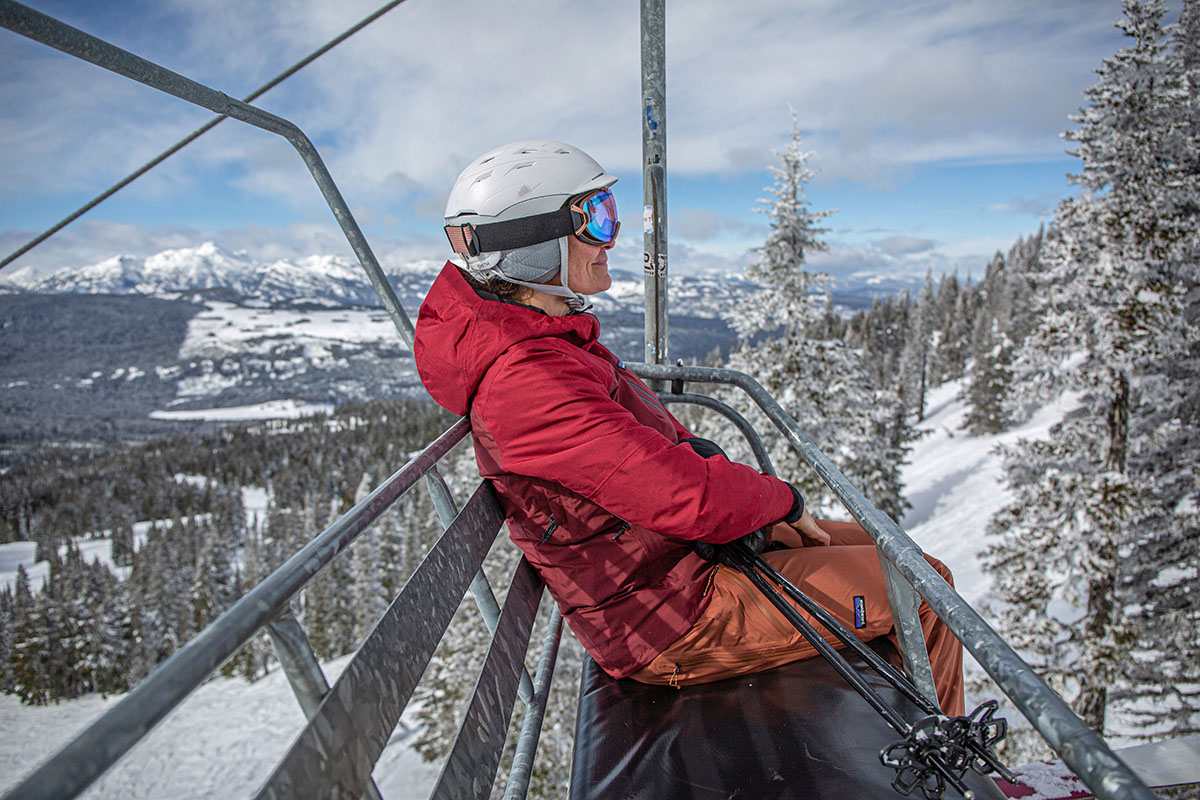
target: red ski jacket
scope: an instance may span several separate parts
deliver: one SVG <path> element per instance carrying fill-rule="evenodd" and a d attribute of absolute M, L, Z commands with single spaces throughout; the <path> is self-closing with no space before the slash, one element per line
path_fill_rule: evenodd
<path fill-rule="evenodd" d="M 480 475 L 491 480 L 505 512 L 512 539 L 538 571 L 578 639 L 606 672 L 619 679 L 639 670 L 688 630 L 706 605 L 705 585 L 709 564 L 693 553 L 690 540 L 726 543 L 787 515 L 794 500 L 788 484 L 719 456 L 705 459 L 679 441 L 692 436 L 661 404 L 652 391 L 597 341 L 599 324 L 590 313 L 553 317 L 533 308 L 481 297 L 454 266 L 447 262 L 419 311 L 414 351 L 420 378 L 432 397 L 452 413 L 469 414 Z"/>

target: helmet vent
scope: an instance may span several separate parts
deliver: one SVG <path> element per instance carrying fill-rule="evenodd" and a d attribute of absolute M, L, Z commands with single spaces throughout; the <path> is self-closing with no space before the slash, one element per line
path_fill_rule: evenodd
<path fill-rule="evenodd" d="M 489 172 L 480 175 L 476 177 L 472 183 L 476 184 L 484 181 L 488 179 L 493 175 L 493 171 L 487 171 Z"/>
<path fill-rule="evenodd" d="M 518 170 L 528 168 L 534 166 L 535 162 L 530 161 L 513 165 L 510 172 L 514 172 Z"/>

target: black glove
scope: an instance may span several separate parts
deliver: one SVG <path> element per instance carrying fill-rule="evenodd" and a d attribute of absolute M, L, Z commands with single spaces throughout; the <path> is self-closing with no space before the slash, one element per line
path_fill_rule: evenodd
<path fill-rule="evenodd" d="M 712 441 L 698 437 L 683 439 L 679 444 L 685 444 L 689 446 L 697 453 L 706 459 L 715 455 L 727 456 L 721 447 Z"/>
<path fill-rule="evenodd" d="M 735 540 L 743 543 L 756 555 L 767 551 L 770 540 L 770 526 L 765 526 Z M 693 547 L 696 553 L 707 561 L 728 564 L 727 556 L 722 553 L 726 545 L 706 542 L 694 542 Z M 682 440 L 679 444 L 686 444 L 705 459 L 717 455 L 725 456 L 724 451 L 715 443 L 706 439 L 697 437 Z M 804 502 L 797 489 L 789 484 L 793 497 L 793 505 L 782 521 L 791 522 L 798 521 L 804 508 Z"/>
<path fill-rule="evenodd" d="M 716 563 L 729 564 L 728 555 L 725 550 L 729 545 L 738 542 L 745 544 L 754 554 L 762 554 L 767 548 L 770 536 L 769 527 L 763 527 L 743 536 L 733 542 L 725 544 L 717 544 L 706 542 L 694 542 L 693 548 L 697 554 L 708 561 Z"/>

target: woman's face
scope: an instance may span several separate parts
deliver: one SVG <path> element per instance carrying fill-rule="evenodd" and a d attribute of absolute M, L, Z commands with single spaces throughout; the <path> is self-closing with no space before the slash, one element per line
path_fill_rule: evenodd
<path fill-rule="evenodd" d="M 574 236 L 568 236 L 568 274 L 569 288 L 578 294 L 591 295 L 606 291 L 613 283 L 608 271 L 607 260 L 607 252 L 616 241 L 601 245 L 595 245 L 583 242 Z"/>

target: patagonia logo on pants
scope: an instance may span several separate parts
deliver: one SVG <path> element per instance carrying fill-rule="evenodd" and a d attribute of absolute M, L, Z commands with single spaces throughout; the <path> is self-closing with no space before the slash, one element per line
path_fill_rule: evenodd
<path fill-rule="evenodd" d="M 854 616 L 854 625 L 856 629 L 861 629 L 866 627 L 865 596 L 853 596 Z"/>

